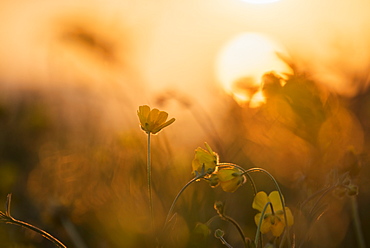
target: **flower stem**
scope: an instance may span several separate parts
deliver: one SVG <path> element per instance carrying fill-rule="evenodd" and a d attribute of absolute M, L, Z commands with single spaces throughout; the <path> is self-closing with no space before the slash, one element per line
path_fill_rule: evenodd
<path fill-rule="evenodd" d="M 287 227 L 288 223 L 287 217 L 285 209 L 285 201 L 283 197 L 283 195 L 279 185 L 276 180 L 267 170 L 260 168 L 253 168 L 246 170 L 245 174 L 246 173 L 247 174 L 251 172 L 261 172 L 266 174 L 267 175 L 268 175 L 275 185 L 276 189 L 278 190 L 280 199 L 282 204 L 284 217 L 285 223 L 286 228 L 285 229 L 287 233 L 288 241 L 288 246 L 291 247 L 291 242 L 289 236 L 289 228 Z M 282 242 L 281 246 L 283 244 L 283 240 Z"/>
<path fill-rule="evenodd" d="M 147 181 L 148 187 L 149 205 L 150 215 L 151 223 L 152 228 L 153 226 L 153 203 L 152 196 L 151 177 L 151 136 L 150 132 L 146 132 L 148 133 L 147 148 Z"/>
<path fill-rule="evenodd" d="M 217 229 L 215 232 L 215 237 L 221 241 L 222 243 L 223 244 L 229 248 L 234 248 L 224 239 L 223 235 L 224 237 L 224 231 L 220 229 Z"/>
<path fill-rule="evenodd" d="M 219 238 L 222 243 L 223 244 L 229 248 L 234 248 L 223 238 L 225 237 L 219 237 Z"/>
<path fill-rule="evenodd" d="M 270 206 L 273 212 L 273 207 L 271 202 L 267 202 L 264 207 L 261 213 L 261 215 L 257 228 L 255 239 L 255 244 L 256 248 L 258 248 L 259 243 L 260 239 L 260 231 L 262 224 L 262 222 L 264 218 L 264 216 L 268 206 Z"/>
<path fill-rule="evenodd" d="M 174 201 L 173 201 L 169 211 L 166 218 L 165 222 L 165 226 L 167 225 L 167 221 L 168 222 L 173 211 L 175 205 L 177 201 L 180 196 L 189 185 L 199 179 L 203 177 L 204 176 L 197 176 L 195 177 L 188 182 L 187 183 L 178 193 L 175 198 Z"/>
<path fill-rule="evenodd" d="M 28 229 L 38 233 L 41 235 L 45 238 L 52 242 L 58 247 L 63 248 L 67 248 L 63 243 L 53 236 L 45 231 L 37 227 L 25 222 L 18 220 L 14 218 L 10 215 L 10 210 L 11 194 L 8 194 L 7 199 L 6 206 L 6 210 L 4 214 L 1 210 L 0 213 L 0 220 L 8 224 L 11 224 L 20 226 Z"/>
<path fill-rule="evenodd" d="M 240 226 L 235 220 L 230 217 L 226 216 L 227 215 L 222 214 L 220 217 L 226 221 L 227 221 L 234 225 L 238 231 L 243 241 L 245 247 L 249 247 L 248 246 L 246 242 L 246 238 Z"/>
<path fill-rule="evenodd" d="M 354 227 L 356 235 L 356 238 L 358 243 L 358 247 L 361 248 L 365 248 L 366 246 L 364 239 L 359 216 L 357 200 L 355 196 L 351 197 L 350 196 L 351 205 L 351 209 Z"/>
<path fill-rule="evenodd" d="M 12 221 L 9 221 L 5 223 L 11 224 L 18 225 L 26 228 L 36 232 L 40 234 L 47 239 L 52 242 L 57 246 L 62 248 L 66 248 L 66 246 L 57 239 L 50 234 L 43 230 L 37 227 L 30 224 L 13 218 Z"/>

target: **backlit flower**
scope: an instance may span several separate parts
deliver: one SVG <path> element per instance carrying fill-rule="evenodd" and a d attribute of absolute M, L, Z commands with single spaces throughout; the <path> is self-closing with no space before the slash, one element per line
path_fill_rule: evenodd
<path fill-rule="evenodd" d="M 161 111 L 155 108 L 151 110 L 149 106 L 145 105 L 141 106 L 139 106 L 139 110 L 137 112 L 140 122 L 141 127 L 146 133 L 150 133 L 155 134 L 159 132 L 162 129 L 173 123 L 176 120 L 173 118 L 167 121 L 168 115 L 168 113 L 164 111 Z"/>
<path fill-rule="evenodd" d="M 210 174 L 215 170 L 216 166 L 218 163 L 218 154 L 212 151 L 211 147 L 206 143 L 205 144 L 207 150 L 204 149 L 199 147 L 195 150 L 195 156 L 192 162 L 192 165 L 193 173 L 197 175 L 198 174 Z"/>
<path fill-rule="evenodd" d="M 217 175 L 219 182 L 220 185 L 225 192 L 234 192 L 237 188 L 241 186 L 244 181 L 244 177 L 239 169 L 232 167 L 228 167 L 230 168 L 224 168 L 220 169 L 217 171 Z"/>
<path fill-rule="evenodd" d="M 259 213 L 254 217 L 256 225 L 259 225 L 260 220 L 261 216 L 263 219 L 260 229 L 261 233 L 265 234 L 271 231 L 273 235 L 277 237 L 281 235 L 286 225 L 284 215 L 282 204 L 278 191 L 274 191 L 269 194 L 269 197 L 265 192 L 261 191 L 256 194 L 253 202 L 252 207 L 258 211 L 262 212 L 266 205 L 266 204 L 270 204 L 266 209 L 264 216 L 262 217 L 262 213 Z M 293 215 L 288 207 L 285 207 L 285 210 L 287 218 L 287 225 L 289 226 L 293 225 L 294 221 Z"/>

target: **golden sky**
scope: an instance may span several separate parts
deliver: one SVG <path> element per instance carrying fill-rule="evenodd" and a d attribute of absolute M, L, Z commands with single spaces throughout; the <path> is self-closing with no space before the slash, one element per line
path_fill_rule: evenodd
<path fill-rule="evenodd" d="M 256 5 L 236 0 L 161 0 L 154 3 L 147 1 L 48 1 L 40 0 L 31 2 L 18 0 L 9 2 L 2 1 L 0 11 L 0 30 L 1 34 L 0 45 L 0 78 L 5 82 L 38 84 L 53 81 L 86 81 L 85 84 L 100 85 L 107 81 L 113 81 L 119 84 L 128 80 L 137 86 L 156 91 L 162 91 L 169 88 L 191 93 L 198 98 L 205 100 L 212 97 L 206 94 L 197 95 L 195 92 L 207 91 L 214 86 L 217 79 L 215 73 L 215 61 L 222 47 L 236 35 L 247 32 L 258 32 L 270 36 L 286 48 L 296 63 L 339 93 L 352 96 L 363 86 L 353 84 L 348 80 L 354 77 L 365 77 L 369 66 L 369 37 L 368 32 L 370 25 L 368 14 L 370 2 L 363 0 L 350 1 L 284 0 L 273 3 Z M 94 38 L 92 44 L 80 37 L 81 32 Z"/>

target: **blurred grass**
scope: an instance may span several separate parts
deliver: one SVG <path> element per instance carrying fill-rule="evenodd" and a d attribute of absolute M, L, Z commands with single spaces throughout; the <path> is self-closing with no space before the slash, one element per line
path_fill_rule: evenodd
<path fill-rule="evenodd" d="M 93 95 L 88 94 L 75 98 L 67 96 L 65 92 L 25 91 L 0 93 L 0 201 L 5 202 L 7 193 L 13 193 L 12 214 L 18 218 L 43 228 L 64 242 L 69 247 L 156 247 L 159 241 L 169 247 L 224 247 L 211 235 L 205 240 L 199 240 L 192 231 L 198 222 L 205 223 L 216 214 L 213 205 L 216 200 L 224 200 L 228 215 L 240 222 L 246 236 L 253 238 L 256 230 L 253 218 L 257 212 L 251 208 L 253 193 L 248 182 L 234 193 L 225 193 L 219 188 L 213 189 L 204 181 L 194 183 L 183 194 L 176 205 L 174 218 L 167 233 L 161 233 L 165 217 L 173 199 L 184 184 L 191 179 L 191 161 L 196 147 L 181 146 L 181 140 L 176 140 L 176 132 L 184 132 L 176 129 L 176 124 L 170 127 L 176 131 L 167 134 L 165 130 L 159 135 L 153 137 L 153 187 L 155 222 L 155 232 L 150 231 L 149 211 L 146 184 L 146 139 L 138 125 L 127 125 L 120 131 L 109 129 L 109 125 L 99 113 L 101 109 Z M 225 95 L 224 100 L 229 110 L 226 119 L 212 118 L 208 121 L 221 122 L 221 126 L 212 137 L 203 133 L 198 135 L 206 140 L 211 139 L 213 147 L 222 147 L 220 154 L 221 162 L 233 162 L 246 168 L 259 167 L 267 169 L 277 178 L 283 189 L 287 203 L 295 215 L 296 222 L 293 228 L 298 243 L 304 241 L 301 247 L 346 247 L 355 246 L 356 242 L 351 223 L 350 209 L 347 197 L 338 198 L 333 194 L 328 194 L 319 201 L 307 201 L 305 206 L 299 205 L 315 193 L 333 184 L 332 172 L 336 171 L 337 175 L 350 174 L 352 182 L 359 186 L 358 200 L 362 227 L 366 234 L 370 229 L 366 207 L 369 203 L 369 165 L 368 161 L 370 125 L 368 117 L 370 112 L 369 92 L 350 99 L 344 99 L 332 94 L 325 94 L 305 76 L 293 76 L 284 87 L 265 87 L 267 103 L 256 110 L 240 106 Z M 0 223 L 1 247 L 54 247 L 49 242 L 26 230 Z M 225 230 L 225 239 L 236 247 L 241 245 L 240 237 L 230 224 L 217 220 L 212 223 L 213 231 L 218 228 Z M 273 191 L 272 183 L 262 175 L 254 175 L 259 190 Z M 132 112 L 122 114 L 135 118 L 136 109 L 134 105 Z M 211 117 L 217 115 L 217 110 L 208 110 Z M 347 155 L 352 148 L 354 152 L 352 158 Z M 314 206 L 318 207 L 316 216 L 312 211 Z M 191 132 L 191 126 L 185 132 Z"/>

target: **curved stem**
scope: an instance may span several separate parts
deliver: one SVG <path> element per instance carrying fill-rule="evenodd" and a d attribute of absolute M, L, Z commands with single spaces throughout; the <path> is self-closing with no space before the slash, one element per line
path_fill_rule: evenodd
<path fill-rule="evenodd" d="M 45 231 L 41 229 L 26 222 L 21 221 L 14 218 L 10 215 L 11 194 L 8 194 L 7 197 L 6 206 L 6 210 L 4 214 L 1 210 L 0 213 L 0 220 L 6 223 L 7 224 L 11 224 L 20 226 L 31 230 L 38 233 L 44 237 L 45 238 L 52 242 L 57 246 L 61 248 L 67 248 L 63 243 L 53 236 Z"/>
<path fill-rule="evenodd" d="M 227 246 L 229 248 L 234 248 L 224 239 L 223 235 L 224 237 L 224 231 L 220 229 L 215 230 L 215 234 L 214 232 L 216 238 L 219 239 L 222 243 L 223 244 Z"/>
<path fill-rule="evenodd" d="M 233 219 L 232 218 L 225 215 L 221 215 L 223 216 L 219 216 L 226 221 L 230 222 L 231 223 L 235 226 L 239 233 L 243 241 L 245 247 L 249 247 L 248 246 L 246 242 L 246 238 L 239 224 Z"/>
<path fill-rule="evenodd" d="M 25 222 L 12 218 L 12 221 L 7 222 L 8 224 L 12 224 L 21 226 L 27 228 L 40 234 L 47 239 L 52 242 L 59 247 L 64 248 L 66 248 L 66 246 L 61 242 L 50 234 L 43 230 L 37 227 Z"/>
<path fill-rule="evenodd" d="M 233 248 L 223 237 L 219 237 L 220 240 L 223 244 L 229 248 Z"/>
<path fill-rule="evenodd" d="M 269 176 L 272 181 L 274 182 L 275 186 L 279 193 L 279 195 L 282 205 L 284 217 L 285 223 L 285 229 L 287 233 L 288 240 L 288 244 L 289 248 L 291 245 L 290 241 L 289 234 L 288 222 L 286 213 L 285 208 L 285 201 L 283 197 L 282 192 L 279 185 L 276 180 L 267 170 L 260 168 L 252 168 L 245 171 L 245 174 L 247 174 L 251 172 L 260 172 L 264 173 Z"/>
<path fill-rule="evenodd" d="M 205 225 L 209 226 L 216 218 L 220 218 L 220 216 L 219 215 L 215 215 L 209 219 L 205 224 Z"/>
<path fill-rule="evenodd" d="M 259 242 L 258 244 L 260 237 L 260 231 L 262 224 L 262 222 L 264 218 L 264 216 L 268 206 L 270 206 L 273 212 L 273 207 L 271 202 L 267 202 L 264 207 L 261 213 L 261 215 L 257 228 L 255 239 L 256 248 L 258 248 Z"/>
<path fill-rule="evenodd" d="M 172 204 L 166 218 L 165 222 L 165 226 L 167 225 L 167 221 L 168 222 L 173 210 L 175 205 L 177 201 L 180 196 L 189 185 L 199 179 L 203 177 L 204 176 L 196 176 L 196 177 L 192 179 L 179 191 L 174 200 L 172 203 Z"/>

